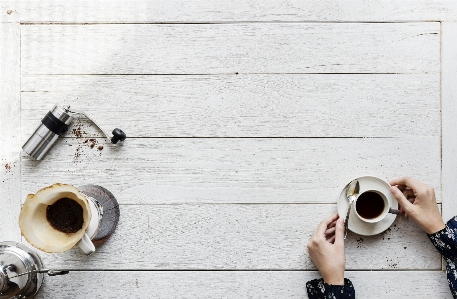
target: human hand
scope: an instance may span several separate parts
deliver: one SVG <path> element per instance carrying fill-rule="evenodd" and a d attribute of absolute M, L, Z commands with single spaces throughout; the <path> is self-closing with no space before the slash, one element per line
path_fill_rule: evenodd
<path fill-rule="evenodd" d="M 309 255 L 312 261 L 320 272 L 323 278 L 325 283 L 336 285 L 344 285 L 345 258 L 344 245 L 344 220 L 337 215 L 339 214 L 334 214 L 321 222 L 313 234 L 307 245 Z"/>
<path fill-rule="evenodd" d="M 434 190 L 433 188 L 415 179 L 407 177 L 400 178 L 390 181 L 392 193 L 401 206 L 400 213 L 404 213 L 406 217 L 411 217 L 427 234 L 432 234 L 444 228 L 445 225 L 437 205 Z"/>

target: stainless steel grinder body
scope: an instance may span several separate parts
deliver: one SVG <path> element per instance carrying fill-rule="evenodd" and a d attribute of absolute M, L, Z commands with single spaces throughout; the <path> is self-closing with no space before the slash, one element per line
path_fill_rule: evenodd
<path fill-rule="evenodd" d="M 30 156 L 37 160 L 41 160 L 43 157 L 56 141 L 60 135 L 64 134 L 73 120 L 73 117 L 64 109 L 56 105 L 49 111 L 41 121 L 41 123 L 22 148 Z"/>

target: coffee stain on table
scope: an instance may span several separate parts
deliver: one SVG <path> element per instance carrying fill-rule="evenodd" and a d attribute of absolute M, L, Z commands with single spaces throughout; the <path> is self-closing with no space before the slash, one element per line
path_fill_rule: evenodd
<path fill-rule="evenodd" d="M 97 148 L 100 152 L 100 156 L 104 146 L 98 144 L 98 140 L 95 138 L 90 138 L 86 137 L 88 134 L 85 127 L 86 126 L 78 117 L 76 127 L 72 131 L 74 136 L 74 140 L 76 140 L 76 149 L 74 155 L 73 162 L 78 163 L 82 162 L 87 156 L 84 150 L 88 148 L 92 149 Z M 89 124 L 88 127 L 92 127 Z M 70 143 L 69 146 L 73 146 Z"/>
<path fill-rule="evenodd" d="M 357 242 L 357 248 L 361 248 L 362 247 L 363 239 L 364 238 L 360 238 L 356 240 Z"/>

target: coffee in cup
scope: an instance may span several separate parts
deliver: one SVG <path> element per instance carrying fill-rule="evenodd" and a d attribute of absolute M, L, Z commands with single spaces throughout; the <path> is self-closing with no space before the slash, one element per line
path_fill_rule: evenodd
<path fill-rule="evenodd" d="M 368 191 L 361 194 L 357 199 L 356 205 L 356 209 L 358 213 L 362 218 L 369 219 L 373 219 L 381 215 L 383 211 L 385 206 L 384 199 L 376 192 L 372 191 Z"/>
<path fill-rule="evenodd" d="M 388 213 L 398 214 L 398 210 L 391 209 L 387 198 L 384 194 L 377 190 L 366 190 L 357 197 L 355 204 L 355 212 L 358 217 L 362 220 L 369 223 L 375 223 L 380 221 L 385 218 Z"/>

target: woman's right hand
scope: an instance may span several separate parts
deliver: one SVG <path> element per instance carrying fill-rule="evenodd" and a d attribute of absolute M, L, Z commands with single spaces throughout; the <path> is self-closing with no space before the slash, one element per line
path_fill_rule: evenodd
<path fill-rule="evenodd" d="M 344 285 L 345 260 L 344 241 L 344 220 L 337 215 L 339 214 L 334 214 L 321 222 L 310 239 L 307 246 L 310 258 L 320 272 L 323 278 L 325 283 L 335 285 Z"/>
<path fill-rule="evenodd" d="M 400 178 L 390 181 L 392 193 L 399 203 L 401 207 L 399 212 L 404 213 L 411 218 L 428 234 L 432 234 L 444 228 L 445 224 L 441 216 L 436 200 L 433 188 L 415 179 L 407 177 Z"/>

